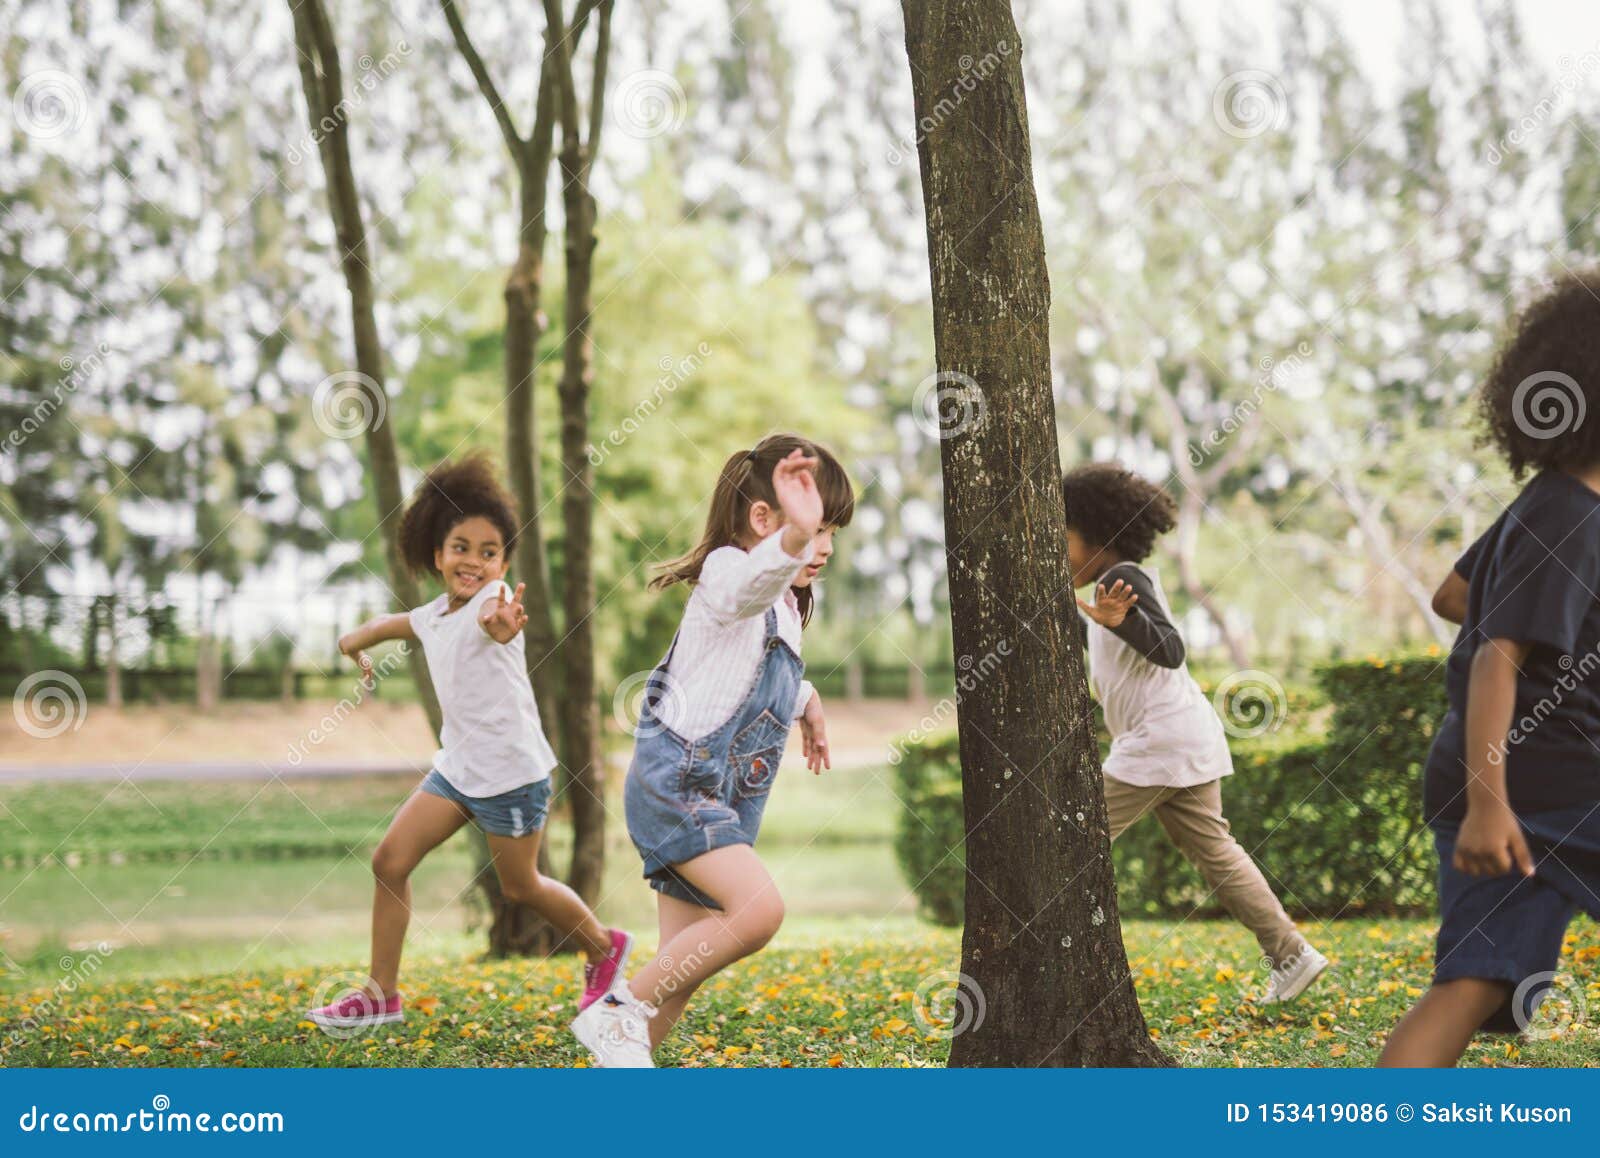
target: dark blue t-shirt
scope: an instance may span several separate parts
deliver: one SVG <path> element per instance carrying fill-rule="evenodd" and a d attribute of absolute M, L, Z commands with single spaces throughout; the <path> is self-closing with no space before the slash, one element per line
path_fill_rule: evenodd
<path fill-rule="evenodd" d="M 1469 581 L 1468 610 L 1447 662 L 1448 712 L 1441 723 L 1428 760 L 1425 782 L 1425 816 L 1459 820 L 1466 811 L 1464 744 L 1469 672 L 1478 646 L 1487 639 L 1502 638 L 1532 645 L 1519 679 L 1506 757 L 1507 789 L 1513 811 L 1526 813 L 1600 801 L 1600 495 L 1564 471 L 1546 471 L 1533 478 L 1496 522 L 1457 562 L 1456 571 Z"/>

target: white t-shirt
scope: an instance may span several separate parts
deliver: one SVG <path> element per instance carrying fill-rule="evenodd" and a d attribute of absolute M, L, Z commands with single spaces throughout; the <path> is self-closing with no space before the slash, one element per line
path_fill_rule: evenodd
<path fill-rule="evenodd" d="M 1088 620 L 1089 679 L 1102 706 L 1112 742 L 1102 770 L 1106 776 L 1136 786 L 1188 787 L 1218 779 L 1233 772 L 1226 734 L 1214 709 L 1184 664 L 1169 669 L 1149 661 L 1110 630 Z M 1141 566 L 1164 610 L 1167 602 L 1155 569 Z"/>
<path fill-rule="evenodd" d="M 422 645 L 443 713 L 442 746 L 434 756 L 434 768 L 463 795 L 474 797 L 494 796 L 548 778 L 558 761 L 544 733 L 526 669 L 524 635 L 520 632 L 504 645 L 492 638 L 477 621 L 485 601 L 501 590 L 508 598 L 513 594 L 505 582 L 489 583 L 465 605 L 450 613 L 447 594 L 409 612 L 411 627 Z"/>
<path fill-rule="evenodd" d="M 781 529 L 747 551 L 731 545 L 709 553 L 688 601 L 667 674 L 666 693 L 658 706 L 661 722 L 688 741 L 707 736 L 729 720 L 750 692 L 764 654 L 765 611 L 775 609 L 778 634 L 799 655 L 802 628 L 798 607 L 790 591 L 791 582 L 814 555 L 813 545 L 808 542 L 798 558 L 783 551 Z M 802 680 L 789 718 L 799 718 L 813 693 L 812 684 Z"/>

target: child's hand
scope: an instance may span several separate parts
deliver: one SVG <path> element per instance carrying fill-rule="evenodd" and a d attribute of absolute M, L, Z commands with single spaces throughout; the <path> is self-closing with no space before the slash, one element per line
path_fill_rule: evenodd
<path fill-rule="evenodd" d="M 356 645 L 354 634 L 342 635 L 339 641 L 339 651 L 356 663 L 361 671 L 360 681 L 363 688 L 371 692 L 377 684 L 372 661 L 366 652 Z"/>
<path fill-rule="evenodd" d="M 1524 876 L 1534 876 L 1534 863 L 1524 835 L 1514 813 L 1503 804 L 1475 808 L 1470 803 L 1456 839 L 1453 861 L 1454 867 L 1470 875 L 1490 877 L 1505 875 L 1514 868 Z"/>
<path fill-rule="evenodd" d="M 826 723 L 820 696 L 814 691 L 804 710 L 800 721 L 803 743 L 803 750 L 807 765 L 816 775 L 826 768 L 831 769 L 831 757 L 826 732 Z"/>
<path fill-rule="evenodd" d="M 522 603 L 525 584 L 519 583 L 511 599 L 506 601 L 503 586 L 486 602 L 479 621 L 485 632 L 501 644 L 509 643 L 529 620 Z"/>
<path fill-rule="evenodd" d="M 809 539 L 820 531 L 824 510 L 814 473 L 819 463 L 818 457 L 808 457 L 797 448 L 774 467 L 772 479 L 773 487 L 786 522 Z"/>
<path fill-rule="evenodd" d="M 1080 597 L 1076 600 L 1087 616 L 1100 625 L 1109 628 L 1117 627 L 1123 622 L 1129 611 L 1138 600 L 1138 595 L 1123 580 L 1117 579 L 1108 593 L 1103 583 L 1096 586 L 1096 600 L 1092 605 Z"/>

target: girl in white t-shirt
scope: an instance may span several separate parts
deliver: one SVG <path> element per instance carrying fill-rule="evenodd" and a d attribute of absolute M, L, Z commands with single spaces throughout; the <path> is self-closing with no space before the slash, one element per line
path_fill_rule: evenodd
<path fill-rule="evenodd" d="M 753 848 L 792 724 L 799 721 L 807 764 L 815 774 L 831 764 L 821 700 L 803 676 L 801 633 L 812 606 L 814 582 L 832 556 L 834 532 L 852 519 L 854 496 L 846 472 L 825 447 L 782 433 L 729 457 L 718 478 L 702 540 L 690 554 L 664 565 L 652 586 L 691 585 L 679 633 L 647 684 L 624 795 L 628 830 L 658 901 L 660 936 L 657 957 L 578 1016 L 572 1029 L 605 1068 L 644 1068 L 698 986 L 728 965 L 759 950 L 777 931 L 785 911 L 774 882 Z"/>
<path fill-rule="evenodd" d="M 1063 479 L 1070 573 L 1075 586 L 1094 585 L 1096 601 L 1077 600 L 1085 616 L 1090 679 L 1112 738 L 1103 769 L 1111 839 L 1151 812 L 1184 854 L 1197 867 L 1221 903 L 1256 936 L 1273 969 L 1262 1003 L 1292 1001 L 1317 978 L 1329 962 L 1302 937 L 1255 862 L 1235 839 L 1222 812 L 1221 779 L 1234 771 L 1225 731 L 1210 702 L 1186 668 L 1184 642 L 1170 619 L 1156 569 L 1142 565 L 1158 537 L 1175 526 L 1175 503 L 1161 488 L 1113 462 L 1072 469 Z"/>
<path fill-rule="evenodd" d="M 404 1007 L 397 985 L 400 955 L 411 912 L 409 876 L 423 857 L 471 820 L 484 831 L 505 899 L 528 905 L 588 956 L 582 1009 L 607 992 L 620 975 L 633 941 L 624 931 L 605 928 L 572 889 L 539 873 L 536 861 L 551 794 L 550 776 L 557 760 L 545 736 L 525 665 L 523 584 L 513 592 L 503 580 L 519 528 L 514 502 L 498 482 L 488 459 L 472 457 L 438 466 L 425 478 L 404 514 L 400 530 L 400 550 L 409 568 L 437 576 L 445 591 L 434 600 L 411 611 L 376 617 L 340 639 L 340 650 L 356 662 L 370 683 L 373 668 L 365 650 L 384 640 L 402 640 L 422 645 L 443 715 L 440 743 L 430 774 L 398 812 L 372 858 L 375 879 L 370 976 L 366 985 L 307 1015 L 327 1030 L 345 1030 L 402 1020 Z"/>

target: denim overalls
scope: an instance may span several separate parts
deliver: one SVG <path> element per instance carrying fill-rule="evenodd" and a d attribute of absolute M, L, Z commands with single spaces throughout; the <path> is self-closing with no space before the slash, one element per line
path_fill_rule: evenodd
<path fill-rule="evenodd" d="M 765 805 L 786 744 L 804 664 L 778 633 L 775 608 L 766 611 L 763 652 L 752 687 L 728 721 L 711 734 L 690 742 L 668 728 L 655 714 L 663 697 L 673 694 L 667 669 L 677 640 L 648 680 L 641 707 L 634 752 L 625 786 L 625 812 L 629 835 L 644 862 L 644 875 L 656 891 L 709 908 L 722 906 L 679 876 L 672 868 L 722 846 L 755 843 Z"/>

